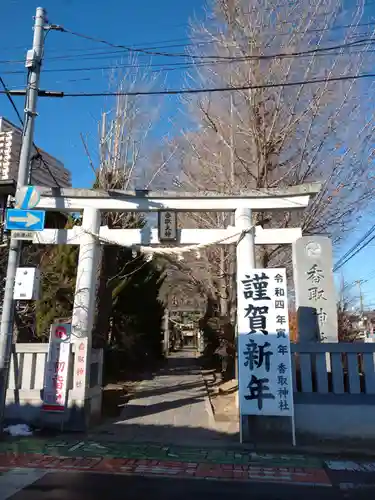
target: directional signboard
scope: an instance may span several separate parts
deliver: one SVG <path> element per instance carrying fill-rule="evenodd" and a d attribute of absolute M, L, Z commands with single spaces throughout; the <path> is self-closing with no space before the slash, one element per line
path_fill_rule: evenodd
<path fill-rule="evenodd" d="M 8 209 L 6 213 L 6 230 L 21 230 L 26 229 L 29 231 L 41 231 L 44 229 L 45 219 L 45 211 L 31 210 L 12 209 Z"/>
<path fill-rule="evenodd" d="M 34 237 L 36 233 L 35 231 L 31 231 L 29 230 L 25 231 L 21 230 L 13 230 L 11 234 L 13 239 L 19 240 L 32 241 L 33 241 Z"/>

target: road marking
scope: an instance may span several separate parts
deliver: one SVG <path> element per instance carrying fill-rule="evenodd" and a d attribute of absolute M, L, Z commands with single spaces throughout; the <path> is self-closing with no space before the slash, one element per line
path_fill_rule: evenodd
<path fill-rule="evenodd" d="M 0 477 L 0 500 L 4 500 L 8 499 L 25 488 L 37 481 L 50 472 L 42 469 L 15 468 Z"/>
<path fill-rule="evenodd" d="M 339 483 L 339 487 L 341 490 L 356 489 L 375 489 L 375 484 L 359 483 L 352 483 L 348 482 L 350 483 Z"/>
<path fill-rule="evenodd" d="M 375 462 L 359 463 L 352 461 L 326 461 L 326 464 L 329 469 L 335 471 L 339 471 L 362 472 L 375 472 Z"/>
<path fill-rule="evenodd" d="M 71 452 L 76 450 L 80 448 L 85 444 L 84 441 L 81 441 L 74 445 L 70 448 L 69 448 L 68 452 L 69 451 Z"/>

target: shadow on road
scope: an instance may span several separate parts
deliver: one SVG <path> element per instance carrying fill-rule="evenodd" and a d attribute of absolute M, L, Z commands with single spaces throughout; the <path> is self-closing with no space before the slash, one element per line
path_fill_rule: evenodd
<path fill-rule="evenodd" d="M 174 392 L 188 390 L 198 388 L 202 386 L 202 383 L 183 383 L 161 388 L 144 389 L 140 388 L 136 393 L 138 398 L 143 398 L 172 393 Z"/>
<path fill-rule="evenodd" d="M 353 500 L 372 500 L 374 492 L 368 492 L 361 495 L 357 492 L 352 492 L 347 495 L 333 488 L 324 488 L 266 483 L 250 483 L 222 481 L 161 478 L 122 476 L 86 473 L 56 473 L 48 474 L 12 497 L 12 500 L 49 500 L 53 498 L 64 500 L 100 500 L 104 497 L 109 500 L 147 500 L 161 498 L 165 500 L 175 500 L 178 496 L 179 500 L 205 500 L 210 497 L 216 500 L 227 500 L 232 497 L 238 500 L 299 500 L 303 498 L 307 500 Z"/>
<path fill-rule="evenodd" d="M 239 441 L 239 433 L 233 433 L 219 432 L 215 430 L 203 427 L 189 426 L 155 425 L 151 425 L 133 424 L 128 421 L 118 421 L 112 425 L 97 429 L 88 434 L 89 439 L 101 441 L 109 441 L 139 443 L 148 443 L 161 444 L 166 446 L 171 445 L 183 445 L 203 447 L 212 444 L 226 446 L 230 444 L 234 445 L 238 445 Z"/>
<path fill-rule="evenodd" d="M 170 401 L 166 401 L 158 403 L 146 405 L 136 404 L 138 405 L 132 405 L 131 402 L 126 405 L 126 409 L 125 420 L 129 420 L 145 416 L 164 412 L 173 409 L 177 409 L 181 407 L 198 403 L 204 401 L 205 392 L 202 392 L 201 397 L 189 397 Z M 138 398 L 143 396 L 138 394 Z"/>

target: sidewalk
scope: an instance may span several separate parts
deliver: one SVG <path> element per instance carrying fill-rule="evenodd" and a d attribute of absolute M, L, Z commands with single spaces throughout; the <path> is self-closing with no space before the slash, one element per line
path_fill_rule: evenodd
<path fill-rule="evenodd" d="M 150 380 L 146 380 L 138 386 L 136 397 L 124 406 L 121 416 L 94 429 L 86 436 L 62 435 L 52 438 L 33 438 L 8 439 L 0 443 L 0 472 L 16 468 L 96 472 L 133 475 L 156 475 L 172 477 L 201 478 L 268 482 L 322 486 L 343 485 L 348 488 L 358 488 L 365 483 L 369 487 L 375 487 L 375 464 L 361 455 L 354 461 L 346 461 L 335 453 L 326 455 L 320 449 L 290 453 L 280 450 L 269 453 L 258 451 L 253 445 L 241 446 L 237 434 L 218 430 L 213 418 L 204 381 L 193 352 L 183 351 L 173 355 L 165 368 Z"/>
<path fill-rule="evenodd" d="M 153 379 L 143 381 L 136 391 L 136 397 L 124 406 L 121 416 L 92 430 L 89 435 L 80 437 L 62 436 L 58 439 L 39 439 L 31 438 L 5 441 L 0 444 L 0 469 L 27 468 L 54 470 L 71 470 L 137 475 L 158 475 L 171 477 L 210 478 L 231 480 L 258 481 L 322 485 L 326 486 L 331 484 L 323 468 L 323 460 L 301 455 L 260 455 L 252 451 L 240 449 L 238 434 L 216 430 L 204 380 L 193 351 L 184 350 L 171 356 L 166 367 L 156 374 Z"/>
<path fill-rule="evenodd" d="M 262 455 L 252 452 L 212 448 L 131 443 L 86 441 L 65 441 L 55 442 L 30 439 L 24 439 L 13 442 L 0 442 L 0 470 L 7 471 L 14 469 L 28 469 L 54 471 L 80 471 L 96 473 L 106 473 L 132 475 L 173 477 L 197 479 L 237 480 L 299 485 L 332 486 L 332 482 L 324 469 L 324 463 L 322 459 L 300 455 Z"/>

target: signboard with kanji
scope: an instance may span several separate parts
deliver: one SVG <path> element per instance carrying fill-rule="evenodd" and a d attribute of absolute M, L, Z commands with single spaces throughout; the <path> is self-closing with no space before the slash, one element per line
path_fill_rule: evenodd
<path fill-rule="evenodd" d="M 64 412 L 66 405 L 68 387 L 67 383 L 68 381 L 69 365 L 71 357 L 71 325 L 66 323 L 56 323 L 51 326 L 50 335 L 49 348 L 45 372 L 42 410 L 52 412 Z"/>
<path fill-rule="evenodd" d="M 162 242 L 173 242 L 177 241 L 178 235 L 178 228 L 177 213 L 174 211 L 158 211 L 158 224 L 159 240 Z"/>
<path fill-rule="evenodd" d="M 285 416 L 293 416 L 293 394 L 287 296 L 286 277 L 285 269 L 250 269 L 239 273 L 238 288 L 238 328 L 239 392 L 240 411 L 241 415 Z"/>
<path fill-rule="evenodd" d="M 76 342 L 75 347 L 75 354 L 74 377 L 74 389 L 80 391 L 84 392 L 86 387 L 87 371 L 88 339 L 85 337 L 80 339 Z"/>

